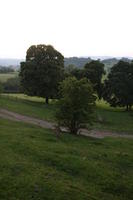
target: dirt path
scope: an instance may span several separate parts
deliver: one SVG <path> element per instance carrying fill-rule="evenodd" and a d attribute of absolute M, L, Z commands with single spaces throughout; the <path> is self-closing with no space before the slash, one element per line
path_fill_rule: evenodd
<path fill-rule="evenodd" d="M 8 119 L 14 121 L 18 121 L 32 124 L 42 127 L 42 128 L 55 129 L 55 127 L 56 123 L 55 125 L 54 123 L 43 120 L 42 120 L 35 118 L 23 115 L 13 112 L 9 111 L 5 109 L 0 109 L 0 117 L 3 118 Z M 111 137 L 115 137 L 132 138 L 133 140 L 133 135 L 123 134 L 113 133 L 109 131 L 103 131 L 93 130 L 89 131 L 86 129 L 82 129 L 80 132 L 81 135 L 93 137 L 98 138 Z M 63 131 L 67 131 L 63 128 L 62 129 Z"/>
<path fill-rule="evenodd" d="M 56 124 L 42 120 L 27 116 L 23 115 L 13 112 L 3 109 L 0 109 L 0 117 L 15 121 L 25 122 L 28 123 L 37 125 L 43 128 L 54 129 L 54 125 Z"/>

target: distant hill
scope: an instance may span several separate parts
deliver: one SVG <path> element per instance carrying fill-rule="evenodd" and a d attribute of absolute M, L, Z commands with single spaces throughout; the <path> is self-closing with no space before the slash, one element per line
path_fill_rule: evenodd
<path fill-rule="evenodd" d="M 79 68 L 81 68 L 87 63 L 91 61 L 91 58 L 90 57 L 86 58 L 82 57 L 67 57 L 69 58 L 64 58 L 64 65 L 66 66 L 73 65 Z"/>
<path fill-rule="evenodd" d="M 65 58 L 64 61 L 65 66 L 73 65 L 79 68 L 82 68 L 86 63 L 91 62 L 92 58 L 88 57 L 90 58 L 80 57 L 82 58 L 78 57 L 68 57 L 70 58 Z M 105 66 L 105 70 L 109 71 L 112 66 L 118 63 L 119 60 L 128 61 L 126 62 L 131 62 L 132 59 L 126 58 L 122 57 L 124 58 L 113 58 L 101 59 L 104 57 L 93 57 L 93 59 L 97 59 L 101 60 L 101 61 Z"/>
<path fill-rule="evenodd" d="M 106 57 L 102 57 L 98 56 L 100 57 L 91 57 L 93 58 L 89 57 L 65 57 L 64 59 L 64 63 L 65 67 L 71 65 L 73 65 L 79 68 L 82 68 L 85 64 L 89 62 L 93 59 L 97 59 L 101 60 L 101 61 L 105 66 L 105 68 L 107 71 L 115 64 L 121 59 L 125 61 L 131 62 L 131 59 L 133 58 L 116 58 Z M 18 69 L 20 66 L 20 62 L 24 61 L 24 59 L 0 59 L 0 66 L 5 66 L 9 67 L 9 66 L 15 69 Z"/>
<path fill-rule="evenodd" d="M 127 62 L 131 62 L 131 59 L 127 58 L 123 58 L 125 57 L 119 59 L 117 58 L 111 58 L 100 61 L 105 65 L 105 70 L 109 71 L 109 70 L 113 65 L 117 64 L 119 60 L 122 60 Z"/>
<path fill-rule="evenodd" d="M 102 60 L 103 65 L 104 64 L 106 72 L 107 71 L 109 71 L 111 67 L 118 63 L 119 59 L 114 58 L 110 58 L 108 59 Z"/>
<path fill-rule="evenodd" d="M 7 58 L 3 59 L 5 58 L 0 58 L 0 66 L 9 67 L 15 68 L 13 69 L 19 68 L 20 64 L 20 62 L 24 61 L 24 59 L 7 59 L 9 58 L 5 59 Z"/>

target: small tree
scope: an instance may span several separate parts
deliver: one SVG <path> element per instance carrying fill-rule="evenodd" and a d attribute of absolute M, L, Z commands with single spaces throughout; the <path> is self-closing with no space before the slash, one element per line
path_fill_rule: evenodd
<path fill-rule="evenodd" d="M 93 94 L 93 90 L 91 85 L 86 78 L 84 78 L 80 80 L 78 80 L 74 77 L 68 77 L 61 83 L 60 88 L 60 92 L 62 97 L 59 101 L 59 108 L 56 114 L 56 117 L 60 126 L 64 126 L 67 127 L 72 134 L 77 134 L 78 130 L 81 128 L 85 127 L 86 124 L 92 124 L 93 120 L 93 114 L 95 105 L 95 101 L 96 97 Z"/>

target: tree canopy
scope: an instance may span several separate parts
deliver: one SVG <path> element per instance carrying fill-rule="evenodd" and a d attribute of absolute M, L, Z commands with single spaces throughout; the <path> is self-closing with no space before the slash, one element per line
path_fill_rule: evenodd
<path fill-rule="evenodd" d="M 129 110 L 133 104 L 133 63 L 130 64 L 130 63 L 123 61 L 119 61 L 117 64 L 112 67 L 110 72 L 108 75 L 107 80 L 105 80 L 103 97 L 110 105 L 114 107 L 119 106 L 121 107 L 126 106 L 126 109 Z"/>
<path fill-rule="evenodd" d="M 56 97 L 58 89 L 59 82 L 62 80 L 63 76 L 64 63 L 64 59 L 63 55 L 51 46 L 49 45 L 32 45 L 27 51 L 26 58 L 26 62 L 22 62 L 21 65 L 20 75 L 22 88 L 26 94 L 33 96 L 37 96 L 46 98 L 46 103 L 48 103 L 48 99 Z"/>
<path fill-rule="evenodd" d="M 84 73 L 86 78 L 90 80 L 93 85 L 94 90 L 97 92 L 99 98 L 101 98 L 102 94 L 102 89 L 103 85 L 102 82 L 102 78 L 105 73 L 104 68 L 104 64 L 102 63 L 98 60 L 95 60 L 91 61 L 92 62 L 86 64 L 84 67 Z"/>
<path fill-rule="evenodd" d="M 68 76 L 75 77 L 79 80 L 83 78 L 84 78 L 84 69 L 80 69 L 72 65 L 67 66 L 69 67 L 65 67 L 65 77 L 70 77 Z"/>
<path fill-rule="evenodd" d="M 93 115 L 95 104 L 95 97 L 93 94 L 93 89 L 91 85 L 86 78 L 84 78 L 80 80 L 78 80 L 74 77 L 68 77 L 62 82 L 60 86 L 60 90 L 62 98 L 59 101 L 59 108 L 56 114 L 56 117 L 60 125 L 67 127 L 72 134 L 77 134 L 78 130 L 83 127 L 84 127 L 85 124 L 91 124 L 93 120 Z"/>
<path fill-rule="evenodd" d="M 65 73 L 66 77 L 70 76 L 74 76 L 75 77 L 79 80 L 83 78 L 86 78 L 92 83 L 94 91 L 98 94 L 99 100 L 102 96 L 102 91 L 103 85 L 102 80 L 103 76 L 105 73 L 104 68 L 104 64 L 102 63 L 98 60 L 92 60 L 92 61 L 86 64 L 85 64 L 84 68 L 80 69 L 79 68 L 72 66 L 74 65 L 69 65 L 69 66 L 65 68 Z"/>

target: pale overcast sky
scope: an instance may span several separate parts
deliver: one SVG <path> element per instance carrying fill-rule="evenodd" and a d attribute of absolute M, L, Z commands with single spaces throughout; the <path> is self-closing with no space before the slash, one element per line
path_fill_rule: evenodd
<path fill-rule="evenodd" d="M 133 56 L 133 0 L 0 0 L 0 58 L 25 58 L 26 51 L 29 46 L 35 44 L 51 44 L 65 56 Z"/>

